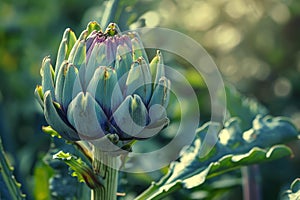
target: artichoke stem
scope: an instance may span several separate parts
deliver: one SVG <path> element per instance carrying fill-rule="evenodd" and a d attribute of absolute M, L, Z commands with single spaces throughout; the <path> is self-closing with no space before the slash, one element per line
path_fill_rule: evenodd
<path fill-rule="evenodd" d="M 118 175 L 118 156 L 112 155 L 106 152 L 104 152 L 99 149 L 95 147 L 94 150 L 94 154 L 93 165 L 94 171 L 103 181 L 103 186 L 93 189 L 91 195 L 91 200 L 116 200 L 117 198 Z"/>

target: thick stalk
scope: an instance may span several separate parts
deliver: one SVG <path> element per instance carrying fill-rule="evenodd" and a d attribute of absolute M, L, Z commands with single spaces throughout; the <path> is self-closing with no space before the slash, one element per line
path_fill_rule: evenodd
<path fill-rule="evenodd" d="M 116 200 L 117 198 L 118 173 L 118 156 L 112 155 L 95 148 L 94 153 L 93 166 L 95 173 L 103 179 L 103 186 L 101 187 L 96 188 L 92 190 L 91 199 L 92 200 Z"/>

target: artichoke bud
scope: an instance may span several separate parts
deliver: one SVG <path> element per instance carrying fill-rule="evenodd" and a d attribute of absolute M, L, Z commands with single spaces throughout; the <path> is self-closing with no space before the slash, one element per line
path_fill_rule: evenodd
<path fill-rule="evenodd" d="M 44 59 L 41 68 L 42 86 L 36 86 L 35 95 L 42 106 L 47 123 L 65 139 L 74 141 L 81 140 L 86 140 L 93 143 L 114 134 L 118 138 L 115 142 L 119 148 L 131 144 L 134 139 L 150 137 L 160 131 L 169 122 L 165 108 L 167 107 L 169 96 L 170 82 L 165 76 L 162 56 L 159 51 L 150 64 L 139 36 L 135 33 L 121 33 L 117 25 L 111 22 L 103 33 L 100 26 L 97 22 L 90 22 L 77 40 L 73 31 L 67 29 L 64 33 L 58 52 L 55 69 L 51 65 L 49 56 Z"/>

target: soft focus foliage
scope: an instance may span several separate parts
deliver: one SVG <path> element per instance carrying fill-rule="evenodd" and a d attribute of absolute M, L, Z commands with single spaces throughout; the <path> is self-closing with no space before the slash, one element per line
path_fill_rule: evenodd
<path fill-rule="evenodd" d="M 232 102 L 234 106 L 228 106 L 228 112 L 233 117 L 228 120 L 219 134 L 219 139 L 217 143 L 207 155 L 203 155 L 203 142 L 208 130 L 209 126 L 213 126 L 215 130 L 219 130 L 222 126 L 218 123 L 206 123 L 197 130 L 195 139 L 190 147 L 182 150 L 179 160 L 171 163 L 168 173 L 157 182 L 151 185 L 139 198 L 142 199 L 158 199 L 168 195 L 172 191 L 181 188 L 191 189 L 197 187 L 203 188 L 202 184 L 207 184 L 207 180 L 229 171 L 233 170 L 239 167 L 253 164 L 275 160 L 292 154 L 291 150 L 284 145 L 279 145 L 299 138 L 298 132 L 294 125 L 286 118 L 266 116 L 264 108 L 258 103 L 252 99 L 242 97 L 232 88 L 227 88 L 227 98 L 236 100 Z M 201 198 L 213 198 L 215 192 L 202 190 Z"/>
<path fill-rule="evenodd" d="M 194 0 L 134 1 L 118 0 L 119 7 L 112 20 L 117 22 L 122 30 L 143 26 L 160 26 L 174 29 L 182 32 L 190 36 L 202 44 L 214 58 L 225 80 L 231 83 L 241 91 L 248 96 L 255 96 L 269 111 L 273 115 L 283 115 L 291 118 L 300 129 L 300 107 L 299 103 L 300 85 L 300 2 L 296 0 L 277 1 L 273 0 L 221 0 Z M 114 5 L 100 1 L 42 0 L 2 0 L 0 4 L 0 109 L 0 134 L 10 162 L 15 166 L 15 175 L 18 181 L 23 183 L 22 189 L 29 199 L 49 199 L 48 191 L 35 189 L 34 184 L 46 188 L 48 184 L 45 179 L 33 177 L 44 172 L 44 176 L 50 177 L 54 172 L 42 164 L 42 159 L 50 147 L 50 137 L 42 132 L 40 126 L 46 125 L 41 110 L 35 101 L 32 92 L 39 81 L 39 70 L 42 58 L 50 54 L 55 58 L 61 35 L 66 28 L 71 27 L 77 35 L 84 29 L 88 21 L 95 20 L 103 23 L 112 16 L 108 13 L 103 18 L 105 5 L 109 7 Z M 299 176 L 300 167 L 299 142 L 289 144 L 295 154 L 293 159 L 287 158 L 261 165 L 262 190 L 264 199 L 277 199 L 281 190 L 286 190 L 294 179 Z M 171 57 L 165 61 L 169 66 L 187 69 L 183 73 L 187 75 L 198 95 L 201 112 L 201 123 L 208 121 L 210 117 L 209 104 L 209 96 L 201 77 L 196 74 L 190 65 L 183 58 Z M 166 172 L 166 168 L 162 170 L 146 174 L 123 174 L 120 192 L 127 191 L 127 200 L 143 191 L 152 180 L 157 180 Z M 240 198 L 241 188 L 238 179 L 229 179 L 237 182 L 227 182 L 221 179 L 219 183 L 232 189 L 231 192 L 224 193 L 224 187 L 220 187 L 216 184 L 208 186 L 224 194 L 224 199 Z M 150 149 L 158 147 L 166 143 L 169 139 L 167 131 L 163 138 L 147 143 L 144 147 Z M 196 188 L 190 191 L 183 190 L 176 193 L 176 198 L 182 198 L 189 194 L 191 199 L 199 194 Z M 58 172 L 51 182 L 59 182 L 62 175 L 68 175 L 68 166 Z M 172 105 L 168 107 L 174 111 L 170 119 L 173 123 L 181 119 L 176 110 Z M 78 184 L 74 177 L 68 176 L 67 185 Z M 239 173 L 233 172 L 235 177 L 240 177 Z"/>

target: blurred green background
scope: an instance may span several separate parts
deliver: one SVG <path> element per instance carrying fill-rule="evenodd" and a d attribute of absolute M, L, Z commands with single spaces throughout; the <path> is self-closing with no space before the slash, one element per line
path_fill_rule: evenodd
<path fill-rule="evenodd" d="M 125 1 L 119 0 L 119 8 L 114 18 L 123 30 L 144 26 L 152 27 L 159 26 L 179 31 L 193 38 L 203 45 L 219 67 L 225 81 L 232 84 L 240 91 L 247 96 L 254 97 L 270 110 L 271 115 L 284 115 L 290 117 L 300 129 L 300 8 L 300 1 L 294 0 L 213 0 L 168 0 L 160 1 L 140 0 Z M 63 31 L 70 26 L 78 36 L 89 20 L 96 20 L 100 22 L 107 2 L 87 0 L 83 1 L 75 0 L 0 0 L 0 135 L 10 159 L 15 168 L 16 177 L 23 185 L 23 191 L 28 194 L 28 198 L 34 198 L 32 185 L 33 185 L 35 166 L 39 165 L 50 144 L 50 137 L 41 132 L 41 126 L 46 124 L 42 112 L 34 98 L 33 92 L 36 85 L 40 83 L 40 77 L 39 72 L 42 59 L 49 54 L 54 61 Z M 199 94 L 199 103 L 203 121 L 208 121 L 210 114 L 209 110 L 205 108 L 209 100 L 205 86 L 182 59 L 175 59 L 165 64 L 178 66 L 186 68 L 185 72 L 191 83 Z M 292 162 L 278 162 L 271 164 L 278 169 L 285 167 L 289 171 L 279 173 L 274 184 L 283 185 L 292 179 L 300 176 L 297 172 L 300 160 L 295 152 L 296 156 Z M 156 172 L 142 175 L 128 175 L 128 188 L 136 188 L 133 193 L 142 191 L 143 186 L 137 188 L 137 184 L 148 186 L 151 180 L 160 178 Z M 272 188 L 267 187 L 264 191 L 264 197 L 274 197 Z M 299 144 L 293 144 L 294 152 L 300 151 Z M 278 185 L 276 195 L 280 189 Z M 265 178 L 270 178 L 266 173 Z M 131 179 L 136 181 L 131 183 Z"/>

